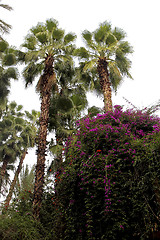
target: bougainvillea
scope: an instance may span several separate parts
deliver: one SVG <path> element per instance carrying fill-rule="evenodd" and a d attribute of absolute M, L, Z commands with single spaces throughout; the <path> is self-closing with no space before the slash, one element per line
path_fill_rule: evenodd
<path fill-rule="evenodd" d="M 56 173 L 55 180 L 55 193 L 52 199 L 52 203 L 55 207 L 55 215 L 57 224 L 53 226 L 55 235 L 55 239 L 81 240 L 88 239 L 102 240 L 127 239 L 144 239 L 153 231 L 159 230 L 160 196 L 159 188 L 160 172 L 160 163 L 159 158 L 160 154 L 159 145 L 160 120 L 158 117 L 149 115 L 148 111 L 132 110 L 123 111 L 122 106 L 115 106 L 114 111 L 103 114 L 93 118 L 87 117 L 82 119 L 77 122 L 77 132 L 67 140 L 65 150 L 65 160 L 62 168 Z"/>

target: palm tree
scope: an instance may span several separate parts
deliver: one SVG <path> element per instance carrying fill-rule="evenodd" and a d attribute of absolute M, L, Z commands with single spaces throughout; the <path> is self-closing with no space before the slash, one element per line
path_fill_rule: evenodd
<path fill-rule="evenodd" d="M 9 33 L 10 28 L 11 30 L 11 25 L 8 24 L 1 19 L 0 20 L 0 32 L 3 33 Z M 1 4 L 0 2 L 0 7 L 1 7 L 5 9 L 10 11 L 13 10 L 12 7 L 6 4 Z M 0 36 L 1 41 L 2 39 L 2 37 Z M 0 1 L 1 3 L 1 0 Z"/>
<path fill-rule="evenodd" d="M 35 144 L 35 142 L 37 135 L 37 121 L 39 113 L 37 111 L 33 110 L 32 109 L 32 113 L 30 113 L 27 111 L 25 111 L 25 118 L 29 120 L 25 122 L 25 126 L 23 130 L 20 135 L 22 137 L 23 141 L 23 148 L 22 152 L 20 156 L 19 163 L 13 179 L 10 186 L 9 192 L 6 198 L 5 203 L 5 205 L 6 211 L 8 207 L 11 199 L 12 197 L 13 191 L 19 175 L 21 171 L 24 160 L 26 155 L 29 148 L 33 148 Z"/>
<path fill-rule="evenodd" d="M 6 110 L 4 111 L 3 112 L 2 119 L 0 122 L 0 129 L 1 133 L 0 138 L 0 160 L 1 164 L 0 179 L 0 190 L 1 192 L 2 185 L 7 168 L 9 164 L 14 164 L 16 160 L 16 158 L 21 156 L 23 152 L 24 153 L 26 154 L 28 148 L 33 146 L 35 142 L 36 132 L 36 128 L 35 121 L 31 122 L 31 116 L 29 119 L 29 114 L 27 111 L 25 115 L 21 110 L 24 108 L 20 105 L 16 106 L 18 105 L 14 102 L 12 102 L 6 106 Z M 33 116 L 33 113 L 38 114 L 37 112 L 33 110 L 32 113 Z"/>
<path fill-rule="evenodd" d="M 79 56 L 81 60 L 82 60 L 80 64 L 84 71 L 86 72 L 90 69 L 95 78 L 99 77 L 99 82 L 104 98 L 104 105 L 105 111 L 112 111 L 112 100 L 111 85 L 116 92 L 117 88 L 120 84 L 125 76 L 132 78 L 129 72 L 131 65 L 131 61 L 127 57 L 128 54 L 132 53 L 132 48 L 128 42 L 124 40 L 126 35 L 121 29 L 114 27 L 116 28 L 112 29 L 111 24 L 107 22 L 103 22 L 105 23 L 100 24 L 99 28 L 92 32 L 87 30 L 83 31 L 82 35 L 84 40 L 86 44 L 87 49 L 83 47 L 79 48 L 80 49 L 75 50 L 75 55 Z"/>
<path fill-rule="evenodd" d="M 17 106 L 15 102 L 13 102 L 8 105 L 7 105 L 5 110 L 4 110 L 2 115 L 2 119 L 0 122 L 0 133 L 1 131 L 0 140 L 0 160 L 1 164 L 0 175 L 0 194 L 4 177 L 5 176 L 8 164 L 12 164 L 16 161 L 16 157 L 20 154 L 21 148 L 20 150 L 21 145 L 21 141 L 19 137 L 19 133 L 20 133 L 23 127 L 23 119 L 22 122 L 19 116 L 17 116 L 16 109 Z"/>
<path fill-rule="evenodd" d="M 53 88 L 58 92 L 58 86 L 56 80 L 56 71 L 54 65 L 61 59 L 67 59 L 67 61 L 71 60 L 70 54 L 72 53 L 73 49 L 72 41 L 77 37 L 71 33 L 65 35 L 64 30 L 58 28 L 58 23 L 55 19 L 47 20 L 45 24 L 40 23 L 35 27 L 30 30 L 30 34 L 26 38 L 25 42 L 22 46 L 26 48 L 26 55 L 25 57 L 26 67 L 24 70 L 23 74 L 26 81 L 26 85 L 33 82 L 36 76 L 40 75 L 40 77 L 37 86 L 37 91 L 39 91 L 41 98 L 41 110 L 39 134 L 38 146 L 37 155 L 37 161 L 35 179 L 34 197 L 33 204 L 33 214 L 36 219 L 39 219 L 40 208 L 42 200 L 44 180 L 45 159 L 46 151 L 46 144 L 47 130 L 49 115 L 49 107 L 50 103 L 51 91 Z"/>

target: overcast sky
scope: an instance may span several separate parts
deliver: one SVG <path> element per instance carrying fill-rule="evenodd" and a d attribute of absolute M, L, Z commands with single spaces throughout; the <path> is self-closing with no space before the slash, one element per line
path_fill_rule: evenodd
<path fill-rule="evenodd" d="M 27 34 L 30 28 L 40 22 L 44 22 L 48 18 L 54 18 L 59 21 L 59 26 L 69 32 L 75 32 L 78 36 L 76 42 L 78 46 L 82 45 L 81 32 L 86 29 L 93 31 L 98 27 L 98 25 L 106 20 L 111 22 L 113 26 L 121 28 L 127 33 L 127 39 L 133 47 L 134 52 L 130 58 L 132 61 L 132 66 L 131 73 L 134 79 L 135 80 L 124 79 L 124 82 L 118 90 L 117 96 L 113 96 L 113 104 L 126 104 L 122 97 L 127 99 L 136 106 L 141 108 L 156 103 L 160 98 L 160 77 L 159 73 L 160 65 L 159 61 L 160 51 L 160 27 L 159 0 L 97 0 L 99 1 L 87 0 L 76 1 L 74 0 L 57 0 L 59 1 L 49 0 L 42 1 L 38 0 L 2 0 L 2 3 L 8 4 L 12 6 L 14 10 L 10 12 L 1 9 L 1 18 L 12 25 L 12 29 L 9 35 L 4 36 L 9 43 L 18 47 L 23 43 L 24 38 Z M 20 78 L 19 82 L 12 84 L 12 91 L 10 99 L 18 102 L 24 105 L 25 109 L 39 108 L 39 99 L 34 90 L 34 87 L 31 87 L 27 90 L 23 90 L 24 86 L 23 80 Z M 102 101 L 90 97 L 91 103 L 99 106 L 103 106 Z"/>
<path fill-rule="evenodd" d="M 93 31 L 98 27 L 99 23 L 106 21 L 110 21 L 112 25 L 123 29 L 127 34 L 126 40 L 133 46 L 134 52 L 130 58 L 132 61 L 132 66 L 131 73 L 134 79 L 135 80 L 124 79 L 124 82 L 118 90 L 116 97 L 113 93 L 113 104 L 127 105 L 123 98 L 123 97 L 129 100 L 134 106 L 142 108 L 154 104 L 160 99 L 160 73 L 159 75 L 160 63 L 159 59 L 160 53 L 160 16 L 159 12 L 160 0 L 97 0 L 99 1 L 87 0 L 76 1 L 74 0 L 25 0 L 2 0 L 1 3 L 8 4 L 13 7 L 14 10 L 10 12 L 0 9 L 1 13 L 1 19 L 12 25 L 12 29 L 9 35 L 4 36 L 7 41 L 11 44 L 18 47 L 23 43 L 24 38 L 27 34 L 30 28 L 34 26 L 39 22 L 44 22 L 49 18 L 55 18 L 59 23 L 59 27 L 64 29 L 68 32 L 75 32 L 78 36 L 76 42 L 78 46 L 82 46 L 81 32 L 86 29 L 92 31 Z M 12 84 L 10 100 L 15 100 L 18 104 L 22 104 L 26 110 L 34 109 L 39 110 L 40 103 L 39 98 L 35 91 L 34 87 L 30 87 L 28 90 L 24 90 L 24 83 L 22 79 L 17 82 Z M 103 107 L 103 101 L 90 95 L 89 94 L 90 106 L 95 105 Z"/>

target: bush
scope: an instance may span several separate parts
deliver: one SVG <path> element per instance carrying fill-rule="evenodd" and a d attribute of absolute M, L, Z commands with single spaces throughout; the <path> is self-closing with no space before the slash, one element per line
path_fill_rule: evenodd
<path fill-rule="evenodd" d="M 3 240 L 38 240 L 45 239 L 43 235 L 42 236 L 43 232 L 42 227 L 39 222 L 34 221 L 32 217 L 27 215 L 23 216 L 19 215 L 18 211 L 17 213 L 13 213 L 13 212 L 9 215 L 1 215 L 0 218 L 0 239 Z"/>
<path fill-rule="evenodd" d="M 159 159 L 160 153 L 159 134 L 160 136 L 160 120 L 157 116 L 152 116 L 146 111 L 131 110 L 123 111 L 120 106 L 115 106 L 114 112 L 108 112 L 102 115 L 98 115 L 94 118 L 87 117 L 77 122 L 77 133 L 67 140 L 65 154 L 65 161 L 62 168 L 55 175 L 55 193 L 52 198 L 56 223 L 52 228 L 57 240 L 64 239 L 72 240 L 89 239 L 113 240 L 116 239 L 146 239 L 152 230 L 158 231 L 160 207 L 160 194 L 159 190 L 160 172 L 160 163 Z"/>

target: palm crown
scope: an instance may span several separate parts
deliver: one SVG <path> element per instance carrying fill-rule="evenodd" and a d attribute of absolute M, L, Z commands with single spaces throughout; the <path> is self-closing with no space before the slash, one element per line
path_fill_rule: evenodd
<path fill-rule="evenodd" d="M 86 71 L 93 68 L 97 67 L 96 71 L 99 75 L 100 84 L 103 91 L 104 84 L 104 80 L 103 76 L 105 74 L 114 90 L 117 91 L 117 88 L 120 84 L 125 76 L 132 78 L 131 74 L 129 72 L 131 65 L 131 61 L 127 57 L 127 55 L 133 52 L 131 47 L 129 43 L 125 39 L 126 35 L 121 29 L 117 28 L 112 29 L 111 24 L 107 22 L 103 22 L 105 23 L 100 24 L 99 28 L 92 32 L 87 30 L 83 31 L 82 35 L 86 45 L 86 48 L 82 47 L 76 50 L 75 53 L 82 60 L 81 63 L 84 67 L 83 70 Z"/>
<path fill-rule="evenodd" d="M 70 60 L 72 59 L 68 56 L 72 51 L 74 47 L 71 43 L 73 42 L 76 37 L 76 35 L 72 33 L 65 34 L 64 30 L 58 28 L 58 23 L 57 21 L 53 19 L 48 19 L 45 24 L 40 23 L 35 27 L 34 27 L 30 30 L 30 34 L 26 36 L 25 42 L 22 46 L 26 48 L 28 50 L 25 54 L 25 61 L 27 64 L 26 68 L 24 70 L 24 75 L 26 82 L 26 86 L 28 83 L 32 83 L 34 79 L 37 75 L 41 74 L 44 69 L 45 63 L 47 57 L 52 56 L 54 64 L 61 59 L 65 59 Z"/>

